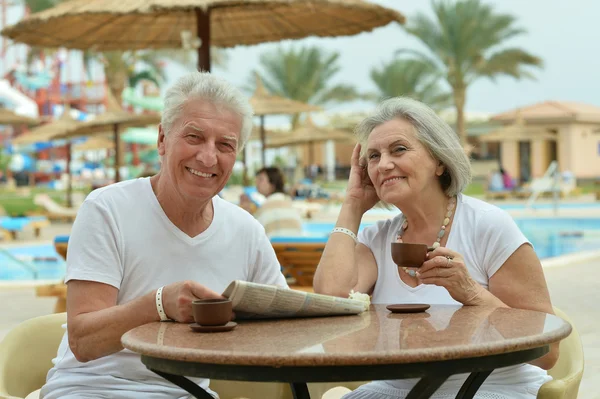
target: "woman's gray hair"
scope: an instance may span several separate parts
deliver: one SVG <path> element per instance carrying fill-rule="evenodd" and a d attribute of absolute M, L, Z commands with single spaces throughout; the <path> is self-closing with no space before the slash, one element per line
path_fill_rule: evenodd
<path fill-rule="evenodd" d="M 179 117 L 187 100 L 194 98 L 202 98 L 216 105 L 223 106 L 239 115 L 242 119 L 242 127 L 240 135 L 240 142 L 237 149 L 238 153 L 242 150 L 251 134 L 253 126 L 253 110 L 246 96 L 235 86 L 223 79 L 213 75 L 208 72 L 192 72 L 178 79 L 166 92 L 164 102 L 164 109 L 162 115 L 161 124 L 166 136 L 169 133 L 175 120 Z"/>
<path fill-rule="evenodd" d="M 463 191 L 471 180 L 471 167 L 470 162 L 456 134 L 449 125 L 428 106 L 418 101 L 403 97 L 396 97 L 381 102 L 372 114 L 359 123 L 355 130 L 358 140 L 362 147 L 361 156 L 365 156 L 367 139 L 373 130 L 380 125 L 396 118 L 400 118 L 406 120 L 414 127 L 417 139 L 425 146 L 433 157 L 445 166 L 445 170 L 440 178 L 440 182 L 445 193 L 449 196 L 453 196 Z"/>

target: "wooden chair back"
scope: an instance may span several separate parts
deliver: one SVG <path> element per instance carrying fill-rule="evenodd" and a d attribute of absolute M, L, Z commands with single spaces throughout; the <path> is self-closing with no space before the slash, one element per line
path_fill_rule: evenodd
<path fill-rule="evenodd" d="M 283 270 L 284 275 L 293 277 L 295 280 L 295 285 L 312 287 L 314 275 L 326 243 L 272 243 L 273 247 Z"/>

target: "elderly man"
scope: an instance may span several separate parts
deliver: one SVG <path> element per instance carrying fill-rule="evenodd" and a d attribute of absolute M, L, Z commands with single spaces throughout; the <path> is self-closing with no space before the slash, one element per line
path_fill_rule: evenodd
<path fill-rule="evenodd" d="M 120 337 L 129 330 L 146 323 L 162 320 L 192 322 L 191 301 L 200 298 L 217 298 L 231 281 L 236 279 L 287 286 L 276 257 L 262 226 L 249 214 L 215 195 L 226 185 L 232 172 L 236 157 L 249 137 L 252 126 L 252 110 L 244 95 L 232 85 L 207 73 L 193 73 L 182 78 L 166 92 L 164 114 L 159 128 L 158 151 L 162 159 L 161 171 L 153 177 L 130 180 L 99 189 L 90 194 L 81 207 L 73 227 L 68 250 L 66 281 L 68 285 L 67 311 L 68 327 L 41 394 L 42 398 L 188 398 L 188 393 L 145 369 L 138 355 L 121 348 Z M 208 380 L 195 379 L 204 388 L 208 388 Z"/>

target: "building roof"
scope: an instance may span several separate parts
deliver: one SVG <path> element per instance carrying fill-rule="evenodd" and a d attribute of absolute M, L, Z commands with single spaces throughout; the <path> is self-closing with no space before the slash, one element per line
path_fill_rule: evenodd
<path fill-rule="evenodd" d="M 515 109 L 492 116 L 491 120 L 508 123 L 515 122 L 519 116 L 524 120 L 530 122 L 583 122 L 600 123 L 600 107 L 594 105 L 574 102 L 560 101 L 547 101 Z"/>

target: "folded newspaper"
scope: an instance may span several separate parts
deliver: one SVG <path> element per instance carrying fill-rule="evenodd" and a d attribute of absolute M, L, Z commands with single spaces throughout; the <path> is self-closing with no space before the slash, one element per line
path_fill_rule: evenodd
<path fill-rule="evenodd" d="M 360 300 L 343 298 L 288 289 L 277 286 L 254 283 L 240 280 L 235 280 L 228 286 L 222 295 L 232 300 L 233 309 L 238 319 L 301 317 L 329 316 L 359 314 L 368 309 L 368 304 Z"/>

